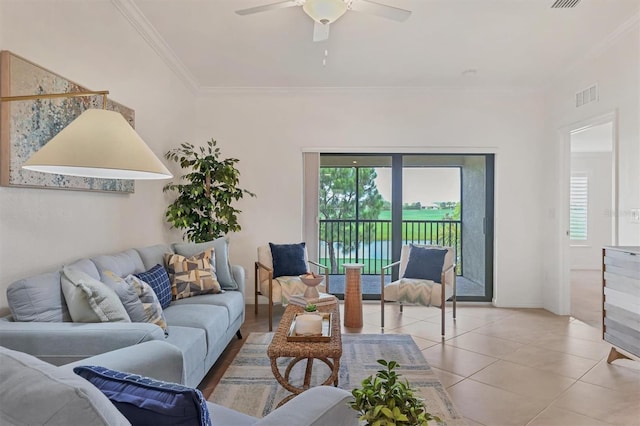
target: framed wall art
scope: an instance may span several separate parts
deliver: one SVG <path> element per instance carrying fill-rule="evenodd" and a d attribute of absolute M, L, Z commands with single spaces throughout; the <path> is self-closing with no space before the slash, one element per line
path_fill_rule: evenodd
<path fill-rule="evenodd" d="M 98 95 L 63 98 L 27 100 L 0 102 L 0 186 L 61 189 L 127 193 L 134 193 L 134 180 L 127 180 L 80 177 L 37 172 L 21 169 L 22 164 L 34 153 L 88 108 L 102 108 L 103 96 Z M 0 97 L 10 96 L 82 92 L 90 90 L 82 86 L 8 51 L 0 51 Z M 133 128 L 135 115 L 134 110 L 108 99 L 106 108 L 121 113 Z"/>

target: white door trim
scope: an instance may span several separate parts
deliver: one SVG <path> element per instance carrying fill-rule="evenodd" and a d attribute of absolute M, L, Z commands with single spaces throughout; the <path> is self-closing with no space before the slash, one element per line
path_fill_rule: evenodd
<path fill-rule="evenodd" d="M 560 260 L 558 264 L 560 281 L 559 294 L 559 315 L 569 315 L 571 311 L 570 254 L 570 242 L 568 233 L 569 215 L 569 189 L 571 170 L 571 134 L 587 128 L 611 122 L 612 126 L 612 190 L 611 225 L 612 245 L 617 244 L 619 223 L 618 212 L 618 130 L 618 115 L 616 110 L 610 112 L 573 123 L 558 129 L 557 134 L 561 145 L 560 158 L 560 180 L 561 184 L 560 195 L 559 230 L 560 234 L 558 252 L 560 256 Z"/>

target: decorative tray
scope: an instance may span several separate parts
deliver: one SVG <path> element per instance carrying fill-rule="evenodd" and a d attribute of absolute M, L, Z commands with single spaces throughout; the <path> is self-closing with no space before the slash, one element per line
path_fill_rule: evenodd
<path fill-rule="evenodd" d="M 306 313 L 296 313 L 291 323 L 291 325 L 287 334 L 287 340 L 294 342 L 329 342 L 331 338 L 331 326 L 333 313 L 329 312 L 322 312 L 315 314 L 322 316 L 322 333 L 313 335 L 299 335 L 295 333 L 295 328 L 297 317 Z"/>

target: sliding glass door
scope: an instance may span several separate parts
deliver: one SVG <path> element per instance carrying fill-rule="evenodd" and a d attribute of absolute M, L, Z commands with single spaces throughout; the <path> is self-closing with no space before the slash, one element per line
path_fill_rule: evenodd
<path fill-rule="evenodd" d="M 364 297 L 371 299 L 379 298 L 380 290 L 379 276 L 381 267 L 398 259 L 402 245 L 414 243 L 450 246 L 454 248 L 457 256 L 458 293 L 460 300 L 492 300 L 493 207 L 493 155 L 320 154 L 319 164 L 317 253 L 321 262 L 331 268 L 331 292 L 339 296 L 344 293 L 344 271 L 341 264 L 357 262 L 365 264 L 362 283 Z M 391 275 L 388 280 L 399 278 Z"/>

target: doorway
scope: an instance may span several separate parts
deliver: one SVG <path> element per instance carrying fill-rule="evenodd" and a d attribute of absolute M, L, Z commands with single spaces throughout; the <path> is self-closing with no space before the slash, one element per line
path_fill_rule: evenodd
<path fill-rule="evenodd" d="M 617 232 L 616 207 L 616 173 L 614 123 L 613 117 L 607 116 L 594 121 L 569 132 L 569 161 L 568 244 L 565 268 L 569 268 L 570 304 L 570 315 L 594 327 L 601 327 L 602 317 L 602 250 L 604 246 L 615 244 Z"/>

